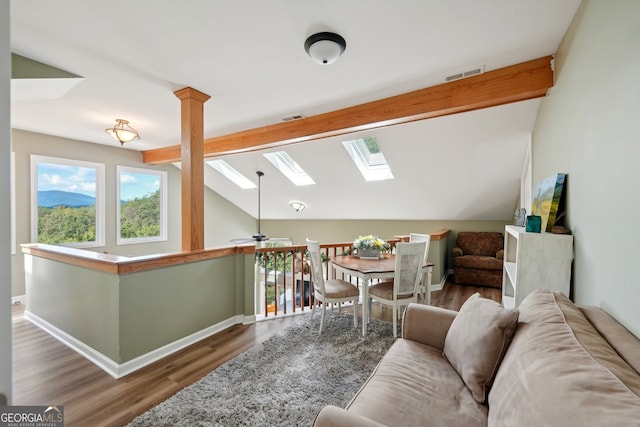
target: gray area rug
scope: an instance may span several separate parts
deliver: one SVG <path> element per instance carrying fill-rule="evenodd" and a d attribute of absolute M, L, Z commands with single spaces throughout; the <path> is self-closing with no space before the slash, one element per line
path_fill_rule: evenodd
<path fill-rule="evenodd" d="M 358 329 L 353 329 L 353 315 L 327 310 L 322 336 L 318 334 L 320 315 L 303 315 L 293 324 L 262 343 L 241 354 L 212 372 L 202 379 L 135 419 L 129 426 L 133 427 L 168 426 L 310 426 L 319 410 L 328 404 L 344 407 L 367 379 L 393 341 L 391 323 L 374 320 L 370 321 L 367 338 L 361 336 L 361 323 Z"/>

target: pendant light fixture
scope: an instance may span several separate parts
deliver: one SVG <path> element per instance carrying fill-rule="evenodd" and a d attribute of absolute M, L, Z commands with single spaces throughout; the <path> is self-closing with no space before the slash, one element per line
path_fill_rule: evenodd
<path fill-rule="evenodd" d="M 116 141 L 120 142 L 121 146 L 126 142 L 129 142 L 135 139 L 139 139 L 140 137 L 137 131 L 130 126 L 128 121 L 123 119 L 116 119 L 116 124 L 112 127 L 104 130 L 111 135 Z"/>

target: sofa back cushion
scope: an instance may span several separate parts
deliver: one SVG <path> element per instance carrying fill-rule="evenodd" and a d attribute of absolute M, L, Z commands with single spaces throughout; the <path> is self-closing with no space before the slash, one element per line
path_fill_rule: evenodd
<path fill-rule="evenodd" d="M 502 233 L 498 232 L 466 232 L 462 231 L 458 233 L 457 240 L 457 246 L 462 249 L 464 255 L 474 255 L 495 257 L 497 252 L 503 248 L 504 244 L 504 238 Z"/>
<path fill-rule="evenodd" d="M 607 341 L 623 360 L 629 364 L 636 372 L 640 373 L 640 340 L 603 310 L 601 308 L 593 306 L 578 306 L 587 319 Z"/>
<path fill-rule="evenodd" d="M 522 425 L 573 426 L 596 425 L 637 426 L 640 419 L 640 375 L 624 361 L 598 332 L 578 308 L 563 294 L 545 290 L 537 290 L 530 294 L 519 307 L 520 313 L 517 331 L 500 367 L 489 395 L 489 425 Z"/>
<path fill-rule="evenodd" d="M 483 404 L 486 400 L 486 394 L 494 378 L 495 374 L 515 331 L 518 318 L 518 310 L 505 308 L 493 300 L 481 298 L 479 293 L 475 293 L 464 303 L 451 325 L 446 335 L 443 353 L 464 382 L 476 401 Z"/>

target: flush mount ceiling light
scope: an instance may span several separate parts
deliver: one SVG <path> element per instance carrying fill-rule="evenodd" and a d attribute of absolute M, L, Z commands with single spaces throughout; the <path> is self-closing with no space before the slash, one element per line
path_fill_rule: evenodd
<path fill-rule="evenodd" d="M 297 212 L 299 212 L 305 209 L 306 208 L 306 204 L 300 201 L 292 201 L 290 204 L 291 207 Z"/>
<path fill-rule="evenodd" d="M 112 127 L 104 130 L 111 135 L 115 140 L 120 142 L 122 146 L 125 142 L 129 142 L 135 139 L 139 139 L 140 137 L 137 131 L 130 126 L 128 121 L 123 119 L 116 119 L 116 124 Z"/>
<path fill-rule="evenodd" d="M 321 32 L 312 35 L 307 38 L 304 44 L 305 50 L 314 61 L 320 64 L 331 64 L 335 62 L 345 50 L 346 46 L 346 42 L 344 38 L 337 34 L 330 32 Z"/>

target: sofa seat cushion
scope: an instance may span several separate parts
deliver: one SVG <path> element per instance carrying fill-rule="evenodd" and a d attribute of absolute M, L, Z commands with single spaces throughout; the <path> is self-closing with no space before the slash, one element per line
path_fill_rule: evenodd
<path fill-rule="evenodd" d="M 529 295 L 519 307 L 520 315 L 516 333 L 499 369 L 489 396 L 489 424 L 505 426 L 516 425 L 573 426 L 598 425 L 637 426 L 640 419 L 640 375 L 627 364 L 598 332 L 579 309 L 565 295 L 545 290 L 537 290 Z"/>
<path fill-rule="evenodd" d="M 490 286 L 498 289 L 502 287 L 503 271 L 499 270 L 457 267 L 456 265 L 454 272 L 454 279 L 456 284 L 467 284 L 477 286 Z"/>
<path fill-rule="evenodd" d="M 389 426 L 487 426 L 487 407 L 477 402 L 456 372 L 442 354 L 442 350 L 413 341 L 400 338 L 393 344 L 372 375 L 356 395 L 347 407 L 348 411 Z"/>
<path fill-rule="evenodd" d="M 503 267 L 503 261 L 495 257 L 484 256 L 468 255 L 465 255 L 454 258 L 455 267 L 466 268 L 476 268 L 502 271 Z"/>

